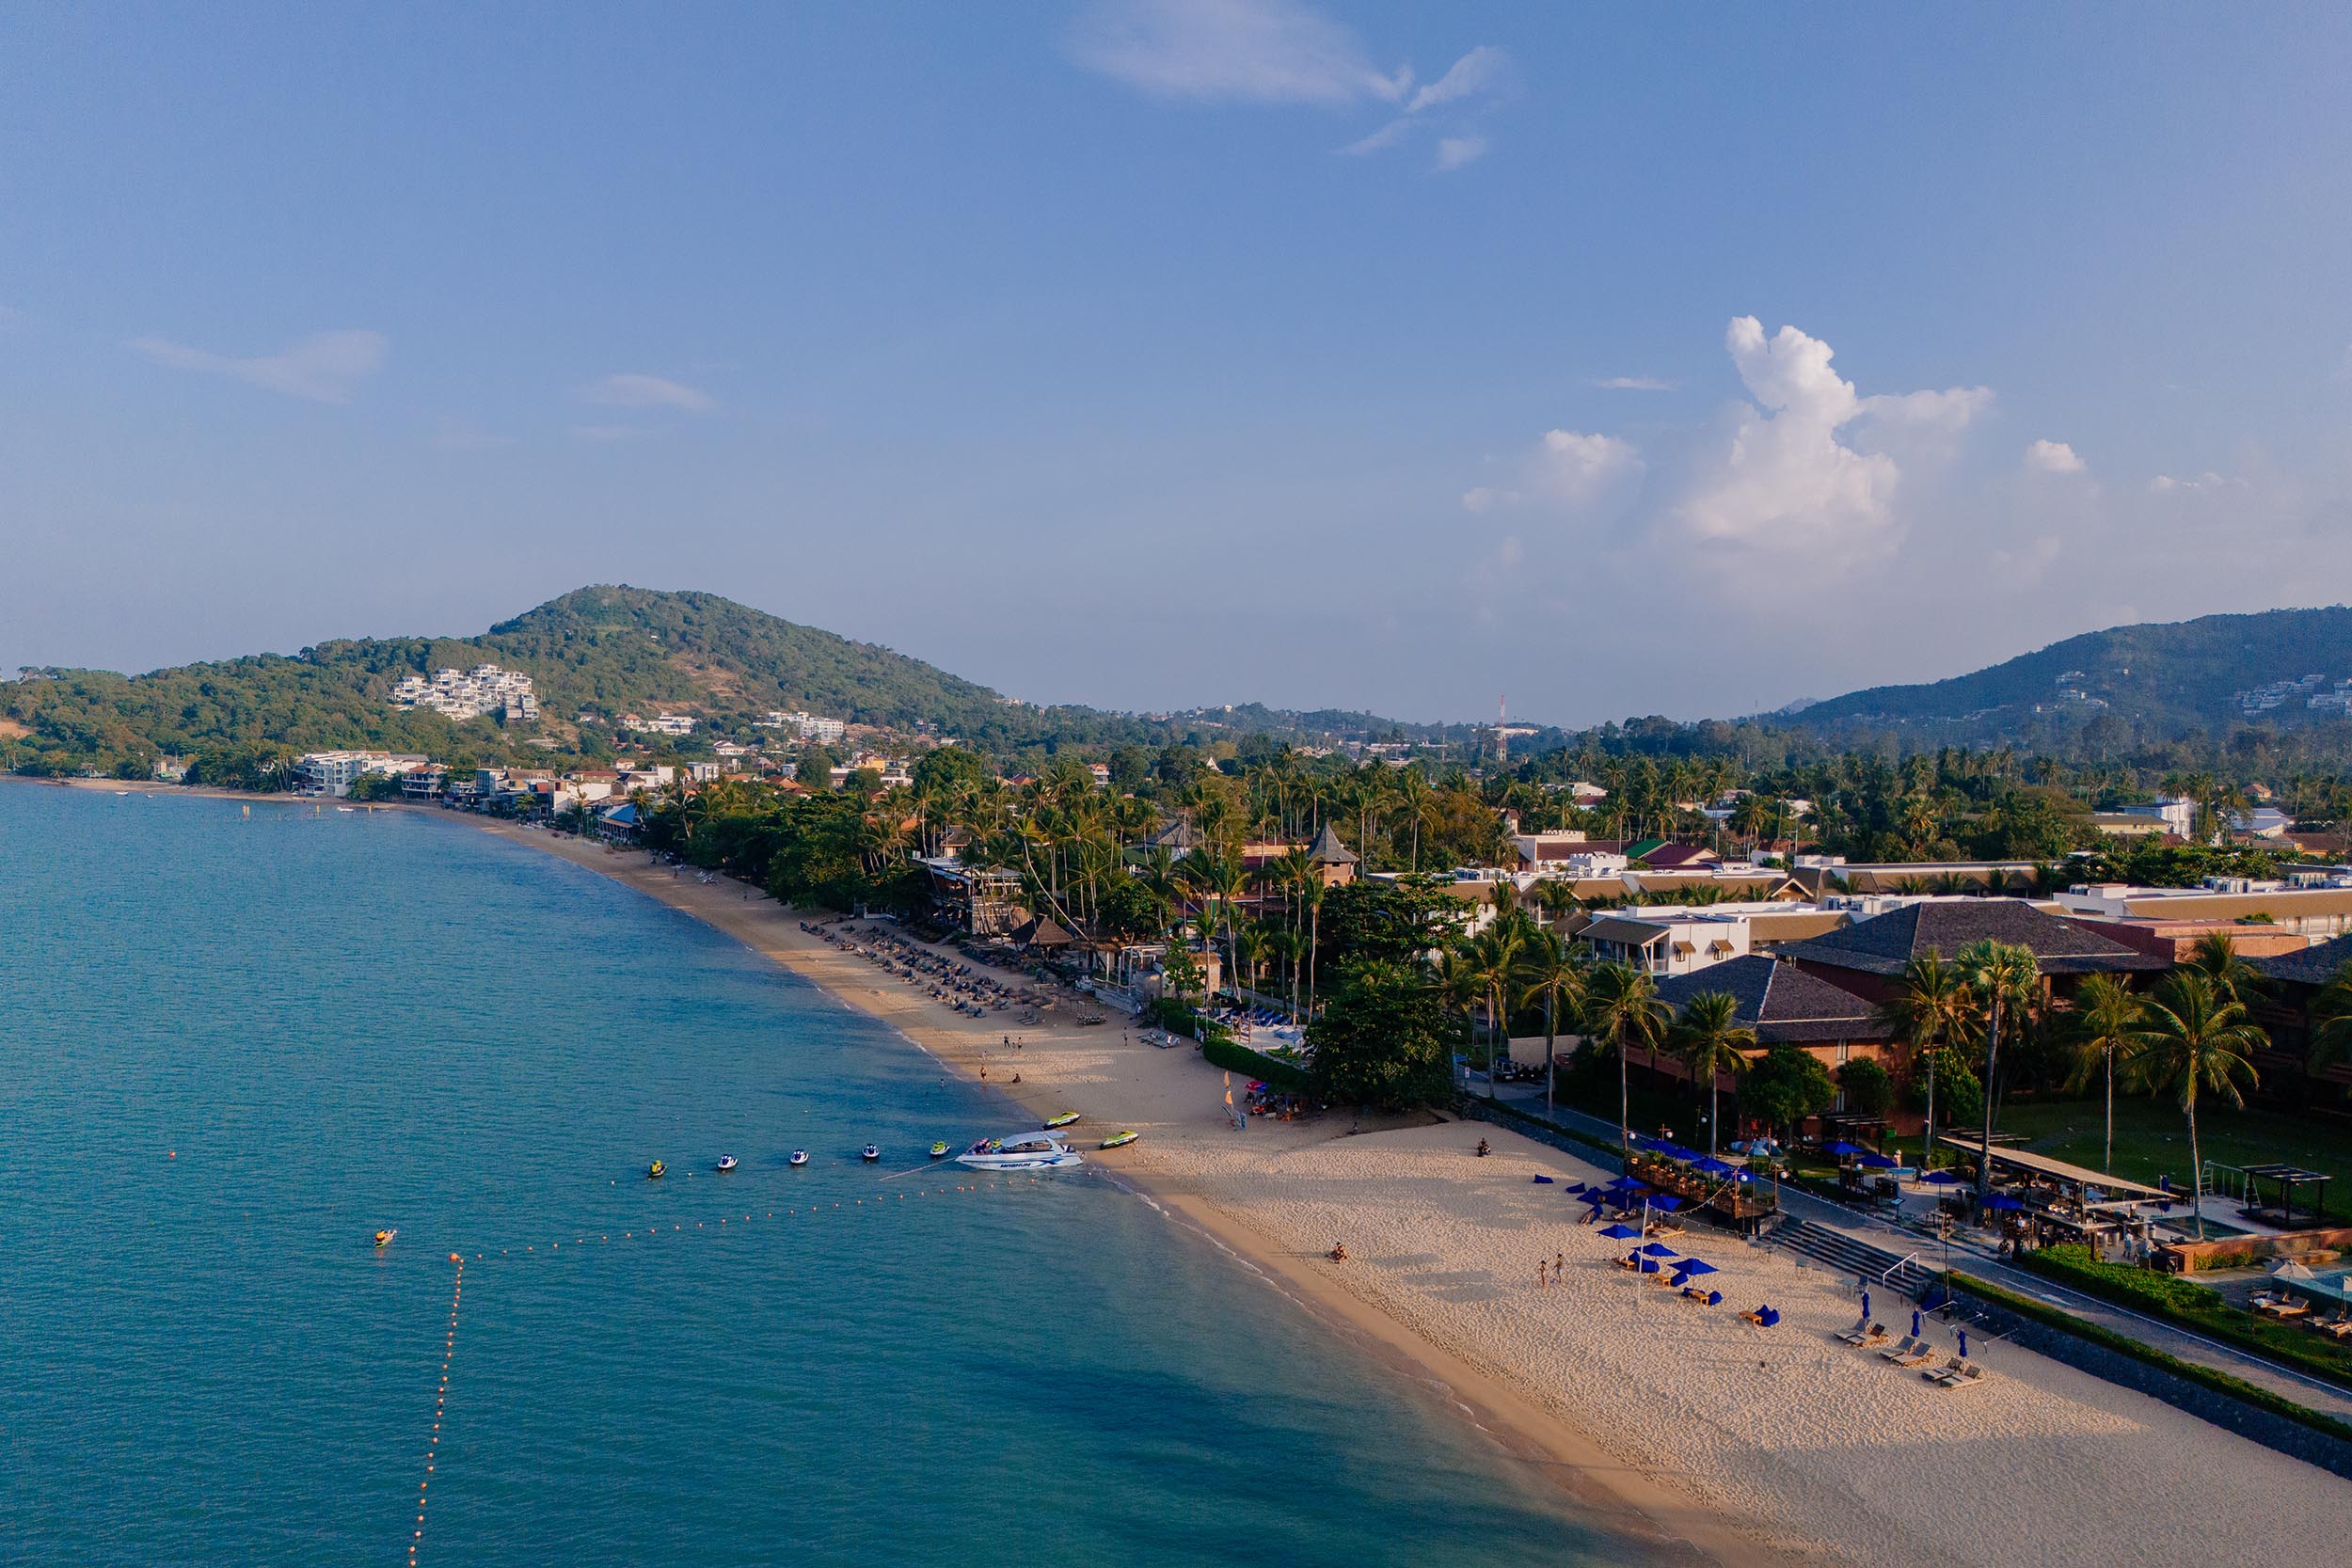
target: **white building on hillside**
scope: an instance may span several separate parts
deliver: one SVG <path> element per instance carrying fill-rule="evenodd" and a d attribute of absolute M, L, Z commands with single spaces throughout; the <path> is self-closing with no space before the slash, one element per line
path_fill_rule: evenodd
<path fill-rule="evenodd" d="M 308 753 L 297 759 L 294 768 L 302 792 L 337 798 L 345 797 L 358 780 L 372 773 L 398 776 L 427 766 L 429 760 L 425 756 L 366 751 L 331 751 Z"/>
<path fill-rule="evenodd" d="M 439 669 L 429 681 L 421 675 L 409 674 L 395 686 L 389 699 L 393 707 L 405 711 L 422 707 L 457 721 L 491 714 L 506 721 L 536 721 L 539 709 L 532 677 L 487 663 L 462 672 L 454 668 Z"/>

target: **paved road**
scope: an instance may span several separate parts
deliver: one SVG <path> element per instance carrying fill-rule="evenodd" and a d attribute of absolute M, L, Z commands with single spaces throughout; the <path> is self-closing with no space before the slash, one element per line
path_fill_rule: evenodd
<path fill-rule="evenodd" d="M 2280 1367 L 2229 1345 L 2066 1288 L 2001 1260 L 1991 1247 L 1981 1243 L 1956 1241 L 1950 1248 L 1951 1266 L 2187 1360 L 2227 1373 L 2322 1413 L 2352 1422 L 2352 1392 Z M 1946 1248 L 1933 1237 L 1898 1226 L 1878 1215 L 1799 1191 L 1783 1189 L 1782 1205 L 1788 1213 L 1901 1257 L 1916 1253 L 1923 1263 L 1940 1264 Z M 1551 1118 L 1560 1124 L 1613 1144 L 1619 1136 L 1618 1125 L 1564 1106 L 1555 1107 Z M 1518 1085 L 1504 1085 L 1499 1098 L 1518 1108 L 1543 1115 L 1543 1093 Z M 1484 1090 L 1483 1081 L 1473 1080 L 1472 1093 Z"/>

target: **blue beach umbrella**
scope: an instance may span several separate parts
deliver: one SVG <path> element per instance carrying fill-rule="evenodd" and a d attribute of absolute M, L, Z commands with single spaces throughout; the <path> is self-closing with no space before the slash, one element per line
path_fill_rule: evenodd
<path fill-rule="evenodd" d="M 1899 1162 L 1883 1154 L 1872 1152 L 1863 1156 L 1861 1164 L 1867 1167 L 1878 1169 L 1894 1168 Z"/>
<path fill-rule="evenodd" d="M 1995 1193 L 1989 1196 L 1984 1202 L 1984 1206 L 1987 1210 L 2000 1212 L 2013 1212 L 2022 1210 L 2024 1206 L 2022 1200 L 2008 1193 Z"/>
<path fill-rule="evenodd" d="M 1921 1179 L 1926 1183 L 1942 1186 L 1960 1184 L 1962 1179 L 1948 1170 L 1938 1169 L 1928 1173 Z"/>
<path fill-rule="evenodd" d="M 1680 1275 L 1706 1275 L 1719 1272 L 1714 1266 L 1695 1258 L 1685 1258 L 1676 1265 L 1676 1272 Z"/>
<path fill-rule="evenodd" d="M 1581 1201 L 1597 1210 L 1604 1206 L 1608 1201 L 1607 1196 L 1598 1189 L 1591 1189 L 1581 1195 Z"/>
<path fill-rule="evenodd" d="M 1732 1173 L 1737 1168 L 1712 1156 L 1696 1161 L 1692 1168 L 1699 1173 L 1709 1175 L 1724 1175 Z"/>
<path fill-rule="evenodd" d="M 1647 1256 L 1654 1258 L 1669 1258 L 1677 1256 L 1676 1250 L 1660 1242 L 1652 1242 L 1638 1250 Z"/>
<path fill-rule="evenodd" d="M 1604 1237 L 1611 1239 L 1629 1239 L 1641 1236 L 1639 1229 L 1620 1224 L 1613 1224 L 1598 1232 Z"/>
<path fill-rule="evenodd" d="M 1655 1194 L 1648 1200 L 1650 1206 L 1661 1211 L 1671 1212 L 1678 1208 L 1681 1200 L 1672 1194 Z"/>
<path fill-rule="evenodd" d="M 1911 1330 L 1912 1336 L 1915 1338 L 1921 1335 L 1922 1327 L 1922 1313 L 1918 1308 L 1915 1307 L 1912 1317 Z"/>
<path fill-rule="evenodd" d="M 1840 1139 L 1824 1147 L 1824 1152 L 1838 1158 L 1859 1155 L 1865 1152 L 1861 1148 Z"/>

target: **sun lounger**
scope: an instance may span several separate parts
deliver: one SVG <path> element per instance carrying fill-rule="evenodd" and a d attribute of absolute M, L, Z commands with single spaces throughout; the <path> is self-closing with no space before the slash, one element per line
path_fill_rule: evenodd
<path fill-rule="evenodd" d="M 1939 1354 L 1923 1336 L 1910 1352 L 1898 1354 L 1882 1351 L 1882 1355 L 1898 1365 L 1906 1368 L 1921 1368 L 1935 1360 Z"/>
<path fill-rule="evenodd" d="M 1874 1344 L 1887 1337 L 1888 1332 L 1882 1324 L 1873 1323 L 1867 1325 L 1859 1324 L 1853 1329 L 1839 1334 L 1835 1337 L 1847 1344 L 1858 1347 Z"/>
<path fill-rule="evenodd" d="M 1947 1360 L 1943 1367 L 1921 1370 L 1920 1374 L 1924 1380 L 1932 1383 L 1939 1383 L 1961 1374 L 1969 1364 L 1956 1355 Z"/>
<path fill-rule="evenodd" d="M 1878 1350 L 1878 1355 L 1892 1360 L 1914 1354 L 1920 1348 L 1922 1341 L 1916 1337 L 1905 1335 L 1893 1346 Z"/>
<path fill-rule="evenodd" d="M 1938 1387 L 1947 1389 L 1969 1386 L 1981 1382 L 1983 1374 L 1980 1367 L 1973 1363 L 1967 1363 L 1956 1371 L 1936 1374 L 1930 1380 Z"/>
<path fill-rule="evenodd" d="M 2340 1318 L 2322 1321 L 2314 1317 L 2308 1325 L 2314 1330 L 2330 1336 L 2340 1340 L 2352 1337 L 2352 1318 Z"/>

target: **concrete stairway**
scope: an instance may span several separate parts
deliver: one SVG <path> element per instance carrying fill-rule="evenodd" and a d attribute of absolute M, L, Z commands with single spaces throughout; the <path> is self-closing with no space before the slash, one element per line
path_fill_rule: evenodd
<path fill-rule="evenodd" d="M 1921 1259 L 1912 1259 L 1830 1227 L 1791 1216 L 1763 1234 L 1766 1241 L 1791 1250 L 1859 1280 L 1867 1278 L 1873 1288 L 1887 1287 L 1915 1297 L 1922 1296 L 1939 1273 Z"/>

